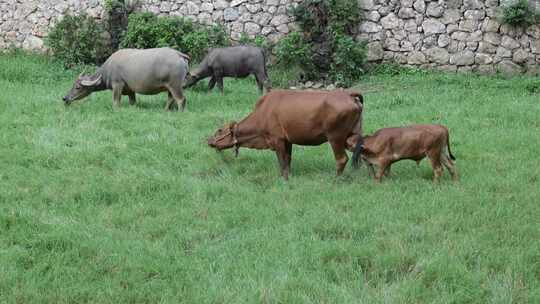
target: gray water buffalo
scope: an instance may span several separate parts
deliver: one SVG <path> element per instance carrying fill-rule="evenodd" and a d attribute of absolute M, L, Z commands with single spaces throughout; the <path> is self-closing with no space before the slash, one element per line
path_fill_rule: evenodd
<path fill-rule="evenodd" d="M 271 88 L 271 84 L 268 78 L 266 67 L 266 57 L 263 50 L 259 47 L 247 46 L 243 46 L 238 46 L 212 49 L 204 58 L 199 67 L 190 72 L 187 77 L 185 88 L 189 87 L 193 85 L 204 78 L 211 77 L 208 86 L 209 91 L 213 89 L 216 83 L 223 94 L 223 77 L 230 77 L 243 78 L 253 74 L 255 77 L 262 95 L 264 86 L 268 92 Z"/>
<path fill-rule="evenodd" d="M 171 48 L 156 48 L 154 49 L 123 49 L 112 54 L 102 66 L 92 75 L 80 75 L 70 90 L 63 99 L 66 105 L 83 98 L 96 91 L 113 90 L 113 105 L 120 106 L 122 95 L 127 95 L 132 106 L 136 100 L 135 93 L 151 95 L 166 91 L 168 92 L 168 100 L 164 110 L 171 110 L 174 106 L 173 101 L 177 103 L 179 110 L 184 111 L 186 100 L 183 94 L 183 83 L 188 72 L 188 56 Z"/>

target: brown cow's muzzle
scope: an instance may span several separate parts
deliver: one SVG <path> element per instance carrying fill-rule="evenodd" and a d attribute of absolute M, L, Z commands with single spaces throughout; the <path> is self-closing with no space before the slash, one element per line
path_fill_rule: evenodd
<path fill-rule="evenodd" d="M 210 137 L 207 142 L 210 147 L 215 148 L 217 149 L 216 142 L 214 137 Z"/>

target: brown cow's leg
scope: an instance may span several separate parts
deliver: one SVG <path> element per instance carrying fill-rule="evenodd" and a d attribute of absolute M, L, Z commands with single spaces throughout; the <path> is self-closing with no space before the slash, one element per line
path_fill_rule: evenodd
<path fill-rule="evenodd" d="M 281 174 L 285 180 L 288 180 L 289 171 L 291 159 L 292 144 L 289 143 L 283 140 L 279 140 L 274 144 L 275 146 L 276 156 L 277 156 L 279 164 L 280 164 Z"/>
<path fill-rule="evenodd" d="M 287 169 L 290 170 L 291 163 L 292 157 L 292 143 L 286 141 L 285 146 L 287 154 Z"/>
<path fill-rule="evenodd" d="M 332 147 L 334 154 L 336 162 L 336 176 L 338 176 L 342 174 L 346 165 L 348 161 L 348 157 L 345 151 L 346 145 L 346 140 L 334 141 L 336 140 L 331 140 L 330 143 Z"/>
<path fill-rule="evenodd" d="M 437 153 L 432 153 L 428 155 L 429 159 L 430 159 L 434 174 L 433 179 L 433 183 L 438 183 L 443 172 L 441 161 L 440 152 L 437 151 Z"/>
<path fill-rule="evenodd" d="M 453 162 L 447 155 L 443 154 L 441 157 L 443 165 L 444 165 L 451 175 L 453 180 L 456 181 L 460 180 L 459 179 L 457 172 L 457 171 Z"/>

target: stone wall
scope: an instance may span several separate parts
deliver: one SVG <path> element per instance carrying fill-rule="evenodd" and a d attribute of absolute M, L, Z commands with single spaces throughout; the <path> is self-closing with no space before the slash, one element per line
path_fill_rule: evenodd
<path fill-rule="evenodd" d="M 498 22 L 501 1 L 493 0 L 449 0 L 443 1 L 413 0 L 361 0 L 366 19 L 360 26 L 359 38 L 369 40 L 369 60 L 393 60 L 402 64 L 453 71 L 476 71 L 480 73 L 492 73 L 498 70 L 510 73 L 524 72 L 537 73 L 540 60 L 540 26 L 536 25 L 525 28 L 515 28 Z"/>
<path fill-rule="evenodd" d="M 252 37 L 256 35 L 262 35 L 274 42 L 280 37 L 287 33 L 295 26 L 287 11 L 290 5 L 302 0 L 171 0 L 167 1 L 155 0 L 143 0 L 136 6 L 138 11 L 150 11 L 158 15 L 165 15 L 182 16 L 204 24 L 221 23 L 225 25 L 232 38 L 236 40 L 240 38 L 241 33 L 245 33 Z M 43 1 L 33 0 L 0 0 L 0 50 L 9 46 L 34 50 L 44 49 L 43 39 L 46 35 L 48 27 L 52 25 L 67 11 L 74 14 L 85 12 L 98 19 L 105 18 L 104 0 L 47 0 Z"/>
<path fill-rule="evenodd" d="M 490 73 L 500 70 L 513 73 L 518 72 L 537 73 L 540 60 L 540 24 L 524 28 L 514 28 L 499 23 L 497 18 L 501 1 L 497 0 L 359 0 L 366 19 L 359 25 L 357 38 L 368 40 L 368 55 L 370 61 L 393 60 L 402 64 L 453 71 L 476 71 L 482 73 Z M 251 36 L 262 35 L 274 42 L 296 27 L 286 9 L 302 0 L 142 0 L 137 10 L 150 11 L 160 15 L 174 15 L 183 16 L 201 23 L 223 23 L 234 39 L 238 39 L 243 32 Z M 0 49 L 12 46 L 33 50 L 44 50 L 43 39 L 46 35 L 48 27 L 55 23 L 66 11 L 77 14 L 83 11 L 98 19 L 105 16 L 102 0 L 0 0 Z"/>

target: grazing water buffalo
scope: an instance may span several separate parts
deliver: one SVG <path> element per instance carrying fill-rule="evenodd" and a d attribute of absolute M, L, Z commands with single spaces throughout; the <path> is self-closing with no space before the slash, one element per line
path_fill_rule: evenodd
<path fill-rule="evenodd" d="M 263 50 L 259 47 L 247 46 L 236 46 L 234 47 L 220 48 L 212 49 L 205 57 L 198 68 L 195 69 L 188 74 L 185 86 L 186 88 L 193 85 L 204 78 L 211 77 L 208 87 L 209 91 L 213 89 L 216 83 L 223 94 L 223 77 L 232 77 L 243 78 L 253 74 L 255 77 L 260 91 L 263 92 L 263 86 L 270 92 L 271 86 L 266 69 L 266 58 Z"/>
<path fill-rule="evenodd" d="M 370 174 L 374 176 L 377 182 L 381 181 L 383 175 L 389 176 L 391 164 L 400 160 L 407 159 L 415 160 L 418 165 L 420 161 L 427 156 L 430 160 L 434 173 L 433 181 L 437 183 L 443 172 L 442 165 L 444 165 L 451 174 L 453 179 L 457 181 L 458 177 L 453 161 L 455 159 L 450 150 L 448 129 L 442 125 L 437 125 L 430 124 L 426 125 L 415 125 L 398 128 L 386 128 L 378 130 L 372 135 L 363 138 L 363 150 L 360 157 L 368 164 Z M 373 165 L 380 166 L 376 175 L 373 166 Z"/>
<path fill-rule="evenodd" d="M 209 146 L 221 150 L 235 147 L 237 153 L 239 147 L 259 149 L 270 149 L 275 151 L 280 165 L 283 178 L 287 181 L 289 172 L 292 153 L 292 144 L 312 146 L 321 144 L 328 141 L 332 147 L 335 157 L 338 176 L 342 173 L 348 160 L 346 152 L 347 139 L 352 136 L 361 137 L 361 130 L 363 99 L 359 93 L 350 91 L 338 90 L 329 92 L 323 91 L 308 91 L 280 90 L 270 92 L 261 98 L 256 105 L 254 111 L 241 121 L 228 123 L 216 132 L 214 136 L 208 139 Z"/>
<path fill-rule="evenodd" d="M 156 48 L 154 49 L 123 49 L 113 53 L 94 75 L 83 75 L 79 76 L 72 88 L 63 99 L 66 105 L 76 100 L 81 99 L 96 91 L 113 90 L 113 104 L 120 107 L 121 95 L 128 95 L 130 104 L 134 104 L 136 100 L 135 93 L 150 95 L 168 91 L 168 101 L 164 109 L 169 110 L 174 106 L 172 101 L 176 101 L 179 110 L 184 110 L 186 101 L 182 91 L 183 82 L 188 71 L 188 56 L 171 48 Z"/>

